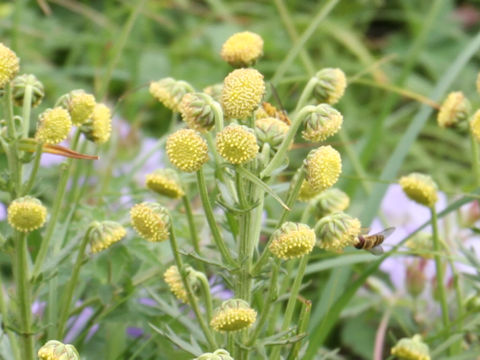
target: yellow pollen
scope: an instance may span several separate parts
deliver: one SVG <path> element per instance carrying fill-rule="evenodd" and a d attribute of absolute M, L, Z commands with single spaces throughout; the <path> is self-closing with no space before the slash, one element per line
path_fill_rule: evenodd
<path fill-rule="evenodd" d="M 340 154 L 333 147 L 329 146 L 321 146 L 317 149 L 310 152 L 305 161 L 306 175 L 306 179 L 314 190 L 322 191 L 334 185 L 337 181 L 341 172 L 342 164 Z"/>
<path fill-rule="evenodd" d="M 35 138 L 42 142 L 54 145 L 59 143 L 66 139 L 71 129 L 72 125 L 71 119 L 68 111 L 60 107 L 57 107 L 53 109 L 47 109 L 40 115 L 38 128 L 35 135 Z"/>
<path fill-rule="evenodd" d="M 263 39 L 256 33 L 245 31 L 233 35 L 223 44 L 221 52 L 221 57 L 232 66 L 237 67 L 247 67 L 253 65 L 256 61 L 263 53 Z"/>
<path fill-rule="evenodd" d="M 243 164 L 255 158 L 258 153 L 259 149 L 256 138 L 252 130 L 245 126 L 233 124 L 231 124 L 218 133 L 216 137 L 216 147 L 219 154 L 230 163 L 235 164 Z"/>
<path fill-rule="evenodd" d="M 166 147 L 167 154 L 169 159 L 172 164 L 181 170 L 187 172 L 197 172 L 208 160 L 208 148 L 205 141 L 195 130 L 189 129 L 181 129 L 172 134 L 167 138 Z"/>

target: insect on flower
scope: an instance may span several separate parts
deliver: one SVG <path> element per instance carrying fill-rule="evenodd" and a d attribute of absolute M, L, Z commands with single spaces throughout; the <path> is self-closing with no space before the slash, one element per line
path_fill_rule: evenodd
<path fill-rule="evenodd" d="M 366 235 L 369 231 L 369 229 L 362 229 L 362 234 L 358 235 L 356 244 L 354 244 L 355 248 L 360 249 L 366 250 L 375 255 L 381 255 L 384 251 L 381 245 L 387 237 L 391 235 L 394 231 L 396 227 L 389 227 L 380 232 L 370 235 Z"/>

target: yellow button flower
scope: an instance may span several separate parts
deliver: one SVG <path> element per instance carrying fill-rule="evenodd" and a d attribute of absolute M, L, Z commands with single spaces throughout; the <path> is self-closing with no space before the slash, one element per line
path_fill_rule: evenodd
<path fill-rule="evenodd" d="M 94 111 L 96 103 L 94 96 L 86 93 L 82 90 L 74 90 L 67 95 L 66 104 L 67 110 L 69 111 L 72 121 L 73 125 L 79 126 L 85 123 L 92 115 Z"/>
<path fill-rule="evenodd" d="M 315 98 L 320 102 L 330 104 L 332 105 L 338 102 L 343 95 L 345 91 L 347 84 L 346 76 L 342 70 L 337 68 L 326 68 L 319 71 L 315 76 L 317 82 L 314 88 L 313 93 Z"/>
<path fill-rule="evenodd" d="M 14 79 L 19 70 L 19 59 L 16 54 L 2 43 L 0 43 L 0 88 L 6 87 L 4 86 Z"/>
<path fill-rule="evenodd" d="M 159 194 L 172 198 L 179 198 L 184 197 L 185 193 L 180 182 L 178 175 L 174 170 L 170 169 L 162 169 L 154 171 L 146 176 L 146 184 L 147 188 Z"/>
<path fill-rule="evenodd" d="M 327 104 L 321 104 L 315 107 L 312 107 L 312 111 L 307 114 L 303 120 L 305 128 L 302 134 L 303 138 L 309 141 L 318 142 L 323 141 L 337 133 L 341 128 L 343 121 L 343 117 L 341 113 L 329 105 Z"/>
<path fill-rule="evenodd" d="M 259 150 L 256 137 L 251 129 L 245 126 L 235 124 L 231 124 L 223 129 L 221 132 L 217 133 L 216 140 L 216 147 L 219 154 L 231 164 L 243 164 L 255 158 Z"/>
<path fill-rule="evenodd" d="M 64 344 L 59 341 L 54 340 L 50 340 L 44 345 L 40 348 L 37 355 L 38 355 L 39 360 L 79 360 L 80 356 L 74 346 L 69 344 Z"/>
<path fill-rule="evenodd" d="M 116 222 L 112 221 L 104 221 L 100 222 L 96 221 L 90 225 L 89 241 L 90 245 L 90 251 L 93 253 L 97 253 L 106 249 L 122 239 L 126 236 L 126 229 L 120 224 Z"/>
<path fill-rule="evenodd" d="M 438 125 L 443 128 L 448 127 L 453 127 L 457 125 L 463 121 L 467 120 L 471 109 L 470 103 L 461 91 L 456 92 L 451 92 L 442 104 L 438 113 L 437 118 Z"/>
<path fill-rule="evenodd" d="M 333 147 L 329 146 L 321 146 L 309 153 L 305 161 L 306 179 L 310 184 L 314 190 L 320 191 L 328 188 L 334 185 L 337 181 L 342 169 L 342 164 L 340 154 Z"/>
<path fill-rule="evenodd" d="M 224 60 L 234 67 L 247 67 L 255 64 L 258 58 L 263 55 L 263 39 L 256 33 L 245 31 L 233 35 L 222 45 L 221 56 L 223 60 Z"/>
<path fill-rule="evenodd" d="M 41 227 L 45 224 L 47 215 L 47 210 L 38 199 L 28 196 L 15 199 L 9 206 L 7 210 L 7 218 L 10 225 L 16 230 L 20 232 L 25 232 L 25 233 L 33 231 Z"/>
<path fill-rule="evenodd" d="M 72 126 L 70 115 L 66 110 L 60 107 L 57 107 L 53 109 L 47 109 L 40 115 L 38 127 L 35 136 L 36 139 L 47 144 L 58 144 L 67 138 Z"/>
<path fill-rule="evenodd" d="M 286 222 L 272 234 L 272 240 L 269 246 L 269 250 L 277 257 L 281 259 L 289 259 L 301 257 L 311 252 L 315 244 L 316 238 L 315 232 L 311 228 L 304 224 L 290 222 Z"/>
<path fill-rule="evenodd" d="M 231 299 L 224 302 L 216 312 L 209 325 L 216 331 L 223 332 L 238 331 L 250 327 L 256 320 L 257 313 L 254 309 L 250 308 L 249 304 L 243 300 L 239 299 Z"/>
<path fill-rule="evenodd" d="M 404 338 L 400 339 L 396 345 L 391 349 L 391 354 L 397 357 L 402 360 L 429 360 L 431 359 L 428 345 L 423 342 L 420 335 L 416 335 L 411 338 Z"/>
<path fill-rule="evenodd" d="M 97 144 L 102 144 L 108 141 L 111 135 L 112 128 L 111 123 L 111 111 L 104 103 L 99 103 L 95 105 L 91 118 L 87 122 L 82 125 L 81 130 L 89 140 Z"/>
<path fill-rule="evenodd" d="M 175 295 L 176 299 L 177 298 L 184 303 L 188 303 L 188 299 L 187 292 L 185 288 L 179 271 L 177 266 L 171 265 L 165 272 L 163 276 L 165 281 L 169 287 L 171 292 Z"/>
<path fill-rule="evenodd" d="M 315 208 L 315 213 L 316 217 L 320 218 L 328 214 L 336 212 L 340 212 L 346 210 L 350 204 L 350 199 L 346 193 L 339 189 L 335 188 L 329 188 L 319 193 L 314 202 Z"/>
<path fill-rule="evenodd" d="M 480 110 L 477 110 L 472 117 L 469 122 L 470 130 L 472 133 L 472 134 L 477 142 L 480 142 Z"/>
<path fill-rule="evenodd" d="M 225 78 L 222 93 L 222 105 L 224 109 L 224 113 L 227 118 L 232 118 L 243 119 L 253 115 L 253 111 L 257 109 L 265 93 L 265 84 L 261 73 L 254 69 L 237 69 L 232 72 Z"/>
<path fill-rule="evenodd" d="M 195 172 L 201 169 L 204 164 L 209 160 L 207 143 L 195 130 L 189 129 L 181 129 L 172 134 L 167 138 L 166 145 L 166 149 L 168 157 L 171 163 L 179 169 L 186 172 Z"/>
<path fill-rule="evenodd" d="M 160 242 L 168 239 L 169 237 L 170 218 L 165 208 L 156 203 L 144 202 L 143 203 L 137 204 L 130 210 L 130 215 L 132 224 L 135 230 L 145 239 L 152 242 Z"/>
<path fill-rule="evenodd" d="M 346 247 L 354 245 L 361 230 L 361 224 L 359 220 L 348 215 L 342 212 L 337 212 L 332 214 L 325 216 L 319 220 L 315 226 L 315 231 L 318 240 L 317 245 L 321 248 L 329 251 L 340 252 Z"/>
<path fill-rule="evenodd" d="M 437 190 L 437 185 L 430 176 L 418 173 L 412 173 L 407 176 L 400 178 L 399 183 L 407 196 L 412 200 L 422 205 L 429 207 L 433 207 L 438 199 Z"/>

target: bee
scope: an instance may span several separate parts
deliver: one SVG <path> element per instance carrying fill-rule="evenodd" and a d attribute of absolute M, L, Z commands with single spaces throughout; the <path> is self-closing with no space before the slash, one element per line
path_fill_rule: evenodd
<path fill-rule="evenodd" d="M 366 250 L 375 255 L 381 255 L 384 251 L 381 245 L 387 237 L 393 233 L 395 229 L 394 227 L 389 227 L 380 232 L 369 235 L 365 235 L 368 233 L 368 229 L 364 234 L 360 234 L 357 238 L 357 241 L 355 245 L 354 244 L 355 248 L 360 249 Z"/>

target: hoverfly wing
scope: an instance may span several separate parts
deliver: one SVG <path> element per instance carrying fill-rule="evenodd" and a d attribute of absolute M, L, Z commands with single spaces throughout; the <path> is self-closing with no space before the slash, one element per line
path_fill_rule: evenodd
<path fill-rule="evenodd" d="M 383 246 L 379 245 L 367 250 L 368 251 L 372 254 L 376 256 L 379 256 L 383 254 L 384 252 Z"/>
<path fill-rule="evenodd" d="M 395 231 L 395 227 L 389 227 L 377 233 L 369 235 L 370 236 L 383 236 L 385 240 L 388 237 Z"/>

